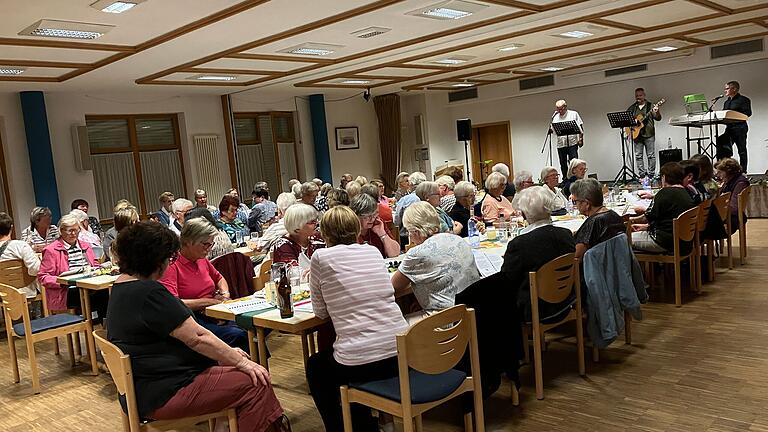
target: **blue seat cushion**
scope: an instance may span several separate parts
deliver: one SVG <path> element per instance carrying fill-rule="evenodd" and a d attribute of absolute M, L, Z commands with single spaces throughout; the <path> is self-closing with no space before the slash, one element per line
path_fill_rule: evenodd
<path fill-rule="evenodd" d="M 83 316 L 68 314 L 57 314 L 37 319 L 31 321 L 31 329 L 33 334 L 77 323 L 83 322 L 84 320 Z M 20 336 L 25 336 L 25 329 L 23 323 L 22 322 L 13 325 L 14 332 Z"/>
<path fill-rule="evenodd" d="M 465 373 L 454 369 L 448 371 L 437 375 L 426 374 L 413 370 L 409 370 L 409 376 L 411 396 L 411 403 L 418 404 L 432 402 L 446 397 L 459 388 L 467 376 Z M 395 401 L 401 401 L 399 377 L 395 377 L 387 379 L 362 383 L 351 383 L 349 387 L 361 390 Z"/>

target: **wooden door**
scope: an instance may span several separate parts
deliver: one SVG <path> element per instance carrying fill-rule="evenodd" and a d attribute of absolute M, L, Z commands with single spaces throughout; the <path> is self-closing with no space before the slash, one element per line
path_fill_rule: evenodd
<path fill-rule="evenodd" d="M 473 126 L 472 133 L 471 149 L 472 155 L 472 165 L 471 170 L 473 181 L 481 187 L 484 187 L 484 181 L 494 164 L 499 163 L 504 163 L 508 165 L 511 173 L 513 172 L 512 157 L 510 139 L 509 123 L 505 122 L 495 124 Z"/>

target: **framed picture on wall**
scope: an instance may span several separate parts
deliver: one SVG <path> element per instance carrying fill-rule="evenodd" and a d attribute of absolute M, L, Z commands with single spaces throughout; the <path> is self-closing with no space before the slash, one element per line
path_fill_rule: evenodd
<path fill-rule="evenodd" d="M 359 136 L 358 127 L 335 127 L 336 139 L 336 149 L 338 150 L 359 149 Z"/>

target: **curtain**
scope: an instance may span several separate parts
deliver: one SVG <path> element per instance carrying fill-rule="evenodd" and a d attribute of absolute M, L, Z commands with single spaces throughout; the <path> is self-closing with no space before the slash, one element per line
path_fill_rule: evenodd
<path fill-rule="evenodd" d="M 170 191 L 176 194 L 180 194 L 185 191 L 182 179 L 179 150 L 163 150 L 161 151 L 144 151 L 140 152 L 140 159 L 145 201 L 145 206 L 148 214 L 156 211 L 159 205 L 157 197 L 164 191 Z"/>
<path fill-rule="evenodd" d="M 385 185 L 386 189 L 392 191 L 396 189 L 395 179 L 400 170 L 401 140 L 401 128 L 400 105 L 399 95 L 395 94 L 388 94 L 373 97 L 376 115 L 377 115 L 382 166 L 381 178 Z"/>
<path fill-rule="evenodd" d="M 94 184 L 96 191 L 97 202 L 100 215 L 105 218 L 109 217 L 116 202 L 121 199 L 126 199 L 135 205 L 139 205 L 138 185 L 134 161 L 132 153 L 109 153 L 92 155 Z M 156 209 L 148 209 L 152 211 Z"/>

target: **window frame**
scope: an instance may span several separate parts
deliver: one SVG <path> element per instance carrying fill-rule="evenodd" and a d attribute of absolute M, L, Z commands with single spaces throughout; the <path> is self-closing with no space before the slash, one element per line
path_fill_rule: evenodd
<path fill-rule="evenodd" d="M 255 122 L 256 130 L 257 142 L 249 141 L 239 143 L 235 129 L 232 134 L 236 147 L 242 145 L 257 145 L 262 144 L 260 135 L 261 131 L 259 127 L 258 118 L 261 116 L 269 116 L 272 135 L 272 140 L 274 148 L 276 175 L 279 185 L 282 185 L 282 180 L 279 153 L 279 143 L 287 143 L 292 142 L 294 146 L 294 161 L 297 172 L 299 172 L 298 143 L 294 127 L 295 115 L 293 111 L 261 111 L 257 112 L 249 111 L 244 112 L 233 112 L 234 119 L 251 119 Z M 277 134 L 276 120 L 281 117 L 285 117 L 288 121 L 288 128 L 291 139 L 287 140 L 280 139 Z M 238 167 L 230 167 L 230 173 L 236 176 L 238 171 Z M 245 185 L 248 190 L 252 186 Z M 239 186 L 241 191 L 244 185 Z"/>

